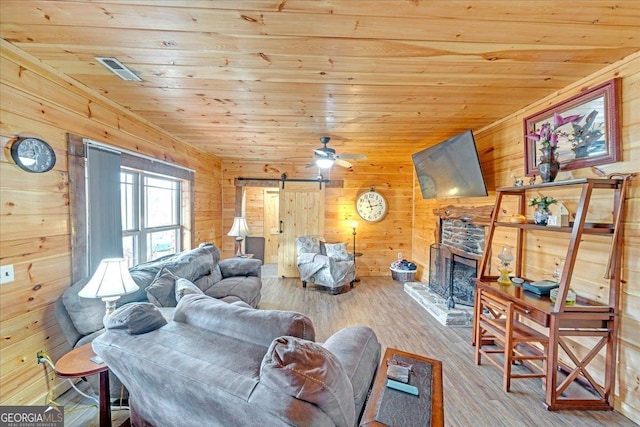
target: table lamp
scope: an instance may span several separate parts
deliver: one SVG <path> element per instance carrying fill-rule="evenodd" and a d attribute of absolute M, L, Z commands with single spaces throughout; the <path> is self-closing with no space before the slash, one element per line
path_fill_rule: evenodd
<path fill-rule="evenodd" d="M 82 298 L 100 298 L 106 303 L 106 312 L 105 317 L 111 315 L 115 309 L 117 300 L 123 295 L 132 293 L 140 289 L 129 273 L 127 260 L 124 258 L 108 258 L 101 261 L 96 271 L 88 282 L 78 294 Z"/>
<path fill-rule="evenodd" d="M 245 217 L 235 217 L 231 230 L 227 234 L 228 236 L 235 237 L 236 242 L 235 245 L 235 256 L 239 257 L 243 256 L 241 246 L 242 241 L 249 233 L 248 227 L 246 221 Z"/>

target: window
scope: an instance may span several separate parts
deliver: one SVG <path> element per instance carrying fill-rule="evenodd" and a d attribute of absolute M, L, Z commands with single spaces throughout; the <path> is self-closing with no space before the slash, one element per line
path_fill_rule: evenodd
<path fill-rule="evenodd" d="M 70 203 L 71 207 L 71 239 L 72 275 L 74 283 L 91 275 L 101 260 L 108 257 L 127 257 L 131 266 L 190 248 L 194 238 L 193 195 L 194 171 L 172 164 L 69 134 L 68 138 Z"/>
<path fill-rule="evenodd" d="M 129 259 L 130 266 L 178 252 L 181 247 L 181 212 L 180 205 L 182 183 L 177 179 L 135 171 L 127 168 L 121 168 L 121 196 L 123 252 L 125 257 Z"/>

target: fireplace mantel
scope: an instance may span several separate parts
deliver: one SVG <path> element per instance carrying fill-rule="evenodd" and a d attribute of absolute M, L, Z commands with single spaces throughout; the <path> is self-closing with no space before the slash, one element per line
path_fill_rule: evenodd
<path fill-rule="evenodd" d="M 437 218 L 436 225 L 434 229 L 434 241 L 439 243 L 442 239 L 442 220 L 457 220 L 477 226 L 487 227 L 489 225 L 493 209 L 493 205 L 488 205 L 476 207 L 474 206 L 458 206 L 450 205 L 445 207 L 434 209 L 433 212 Z"/>
<path fill-rule="evenodd" d="M 450 205 L 445 207 L 434 209 L 433 213 L 442 220 L 445 219 L 455 219 L 481 226 L 487 226 L 490 224 L 490 220 L 493 208 L 493 205 L 488 205 L 476 207 L 472 206 L 458 206 Z"/>

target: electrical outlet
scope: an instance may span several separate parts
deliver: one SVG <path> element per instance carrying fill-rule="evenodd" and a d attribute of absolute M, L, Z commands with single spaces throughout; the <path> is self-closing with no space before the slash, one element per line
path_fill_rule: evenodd
<path fill-rule="evenodd" d="M 15 280 L 14 275 L 14 270 L 13 265 L 6 265 L 4 266 L 0 266 L 0 284 L 3 284 L 12 282 Z"/>
<path fill-rule="evenodd" d="M 403 258 L 402 253 L 403 252 L 398 252 L 397 257 L 399 258 L 397 259 L 401 259 Z"/>

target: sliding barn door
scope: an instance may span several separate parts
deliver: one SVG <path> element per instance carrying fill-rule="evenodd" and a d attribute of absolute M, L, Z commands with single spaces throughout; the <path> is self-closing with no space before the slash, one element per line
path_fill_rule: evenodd
<path fill-rule="evenodd" d="M 280 232 L 278 266 L 278 275 L 284 277 L 299 277 L 299 272 L 297 266 L 297 252 L 295 244 L 296 237 L 304 235 L 324 235 L 324 189 L 320 191 L 318 183 L 305 183 L 285 182 L 285 189 L 280 189 L 279 205 L 280 225 Z"/>

